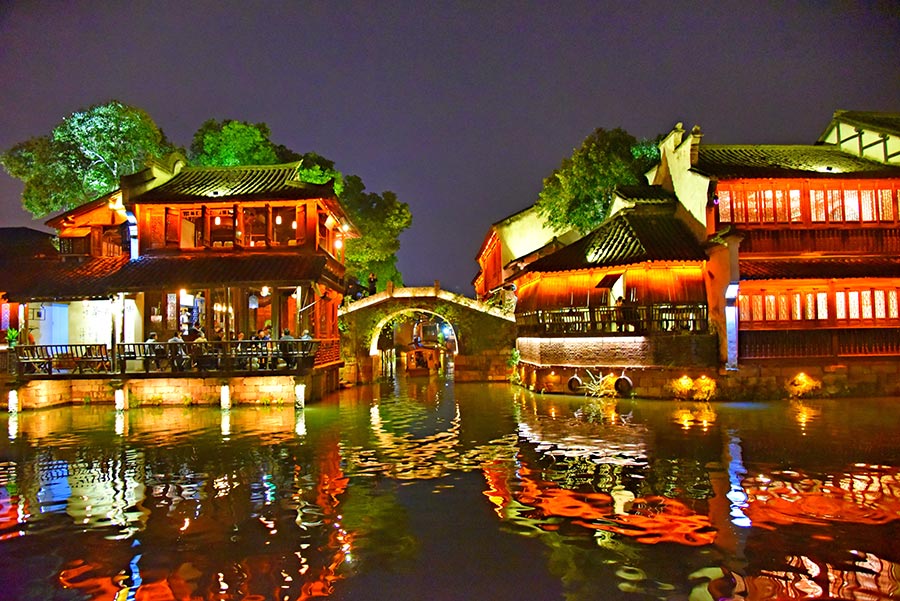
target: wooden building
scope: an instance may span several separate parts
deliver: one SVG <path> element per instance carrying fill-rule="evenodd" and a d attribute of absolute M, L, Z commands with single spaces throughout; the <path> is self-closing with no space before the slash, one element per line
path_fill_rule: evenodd
<path fill-rule="evenodd" d="M 48 220 L 47 224 L 59 232 L 59 256 L 25 263 L 6 288 L 9 299 L 44 308 L 52 338 L 46 343 L 63 344 L 98 343 L 113 349 L 117 344 L 143 342 L 152 331 L 163 342 L 177 331 L 187 332 L 196 325 L 211 339 L 237 340 L 240 332 L 248 339 L 260 329 L 269 327 L 275 340 L 285 328 L 295 336 L 306 330 L 319 342 L 315 363 L 336 381 L 340 363 L 337 312 L 344 290 L 343 240 L 358 235 L 336 197 L 332 186 L 303 183 L 298 177 L 299 162 L 279 165 L 234 167 L 188 167 L 184 158 L 176 154 L 122 180 L 121 189 Z"/>
<path fill-rule="evenodd" d="M 565 380 L 580 369 L 720 366 L 723 375 L 750 365 L 774 381 L 784 376 L 777 368 L 847 374 L 847 364 L 870 365 L 880 361 L 895 365 L 900 343 L 900 114 L 838 111 L 815 145 L 703 145 L 699 126 L 687 133 L 679 123 L 660 143 L 661 162 L 647 173 L 648 186 L 621 188 L 606 222 L 582 239 L 532 263 L 503 282 L 517 284 L 518 349 L 525 367 L 523 381 L 537 389 L 566 389 Z"/>

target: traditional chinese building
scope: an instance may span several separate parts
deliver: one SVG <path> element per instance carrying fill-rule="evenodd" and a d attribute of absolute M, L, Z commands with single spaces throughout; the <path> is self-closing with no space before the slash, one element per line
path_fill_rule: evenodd
<path fill-rule="evenodd" d="M 249 339 L 257 330 L 269 327 L 275 339 L 285 328 L 297 336 L 306 329 L 318 342 L 315 362 L 325 390 L 336 387 L 340 364 L 337 313 L 344 289 L 343 240 L 357 234 L 337 199 L 332 186 L 307 184 L 298 177 L 299 162 L 279 165 L 236 167 L 188 167 L 183 157 L 174 155 L 122 180 L 120 189 L 49 220 L 47 224 L 58 231 L 59 251 L 56 257 L 29 260 L 7 285 L 7 299 L 43 309 L 42 341 L 51 344 L 97 343 L 115 349 L 119 344 L 141 342 L 153 331 L 163 342 L 177 331 L 203 330 L 211 340 L 215 331 L 226 340 L 237 340 L 241 332 Z"/>
<path fill-rule="evenodd" d="M 621 188 L 607 221 L 580 240 L 533 263 L 512 278 L 518 286 L 517 318 L 523 380 L 536 389 L 569 390 L 580 368 L 682 370 L 718 364 L 721 376 L 736 388 L 751 382 L 765 394 L 778 394 L 799 370 L 819 376 L 831 393 L 896 393 L 900 347 L 900 232 L 898 210 L 900 183 L 900 115 L 839 111 L 815 145 L 704 145 L 699 127 L 686 133 L 680 123 L 660 144 L 661 162 L 647 174 L 649 187 Z M 634 386 L 638 394 L 664 394 L 664 379 L 652 378 L 654 383 Z M 710 356 L 709 337 L 716 341 Z"/>

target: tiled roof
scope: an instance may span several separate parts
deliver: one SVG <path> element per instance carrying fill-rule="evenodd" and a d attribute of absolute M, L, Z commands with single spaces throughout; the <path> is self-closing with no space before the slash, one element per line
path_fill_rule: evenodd
<path fill-rule="evenodd" d="M 234 199 L 239 200 L 262 199 L 280 199 L 325 198 L 334 197 L 333 187 L 329 184 L 319 185 L 301 182 L 297 173 L 300 162 L 286 164 L 261 166 L 223 167 L 185 167 L 170 180 L 132 200 L 141 203 L 191 201 L 217 199 Z"/>
<path fill-rule="evenodd" d="M 16 257 L 47 257 L 54 256 L 58 253 L 51 243 L 54 234 L 40 231 L 26 227 L 5 227 L 0 229 L 0 258 L 6 259 Z"/>
<path fill-rule="evenodd" d="M 16 275 L 5 279 L 6 296 L 11 300 L 36 300 L 104 298 L 119 292 L 132 292 L 148 290 L 215 287 L 225 285 L 234 286 L 264 284 L 272 286 L 295 285 L 305 281 L 320 279 L 326 268 L 326 256 L 292 253 L 208 253 L 173 256 L 144 256 L 132 261 L 126 256 L 111 258 L 94 258 L 83 261 L 37 260 L 10 262 L 0 262 L 0 267 Z"/>
<path fill-rule="evenodd" d="M 92 258 L 81 261 L 74 259 L 60 260 L 60 258 L 0 261 L 0 267 L 6 275 L 3 284 L 7 298 L 12 301 L 72 299 L 108 298 L 112 293 L 104 283 L 105 278 L 118 269 L 128 260 L 126 256 L 111 258 Z"/>
<path fill-rule="evenodd" d="M 635 207 L 621 210 L 583 238 L 548 256 L 539 259 L 527 267 L 524 271 L 564 271 L 596 267 L 625 265 L 648 261 L 702 261 L 708 257 L 686 224 L 674 216 L 674 207 L 667 205 L 662 207 L 650 204 L 640 204 Z"/>
<path fill-rule="evenodd" d="M 670 203 L 676 200 L 675 194 L 658 185 L 633 185 L 629 186 L 617 186 L 616 193 L 624 199 L 638 203 Z"/>
<path fill-rule="evenodd" d="M 890 166 L 846 153 L 831 145 L 708 145 L 700 144 L 697 163 L 693 168 L 702 173 L 722 179 L 733 178 L 767 178 L 794 177 L 817 178 L 857 178 L 900 177 L 900 166 Z"/>
<path fill-rule="evenodd" d="M 739 259 L 740 279 L 747 280 L 799 279 L 888 277 L 895 278 L 900 277 L 900 258 L 893 257 L 865 258 L 847 258 L 829 257 L 806 258 L 795 257 L 787 259 L 767 259 L 761 260 Z"/>
<path fill-rule="evenodd" d="M 864 129 L 871 130 L 894 135 L 900 135 L 900 113 L 894 113 L 863 111 L 851 111 L 841 110 L 835 112 L 833 121 L 838 121 Z"/>
<path fill-rule="evenodd" d="M 297 254 L 292 252 L 276 253 L 244 253 L 231 252 L 227 253 L 210 253 L 170 256 L 143 256 L 128 262 L 107 278 L 106 283 L 113 291 L 136 291 L 155 288 L 211 287 L 223 285 L 237 286 L 249 284 L 288 285 L 319 278 L 328 260 L 322 255 Z"/>

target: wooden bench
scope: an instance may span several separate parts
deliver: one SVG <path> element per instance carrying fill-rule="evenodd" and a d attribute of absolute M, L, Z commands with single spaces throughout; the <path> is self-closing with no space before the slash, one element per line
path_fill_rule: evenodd
<path fill-rule="evenodd" d="M 102 344 L 89 344 L 85 345 L 73 345 L 74 355 L 74 368 L 80 373 L 84 373 L 85 370 L 97 373 L 111 371 L 111 365 L 107 347 Z"/>
<path fill-rule="evenodd" d="M 150 371 L 151 365 L 155 365 L 157 370 L 162 370 L 164 365 L 168 366 L 169 362 L 169 355 L 167 347 L 167 343 L 155 342 L 149 343 L 122 343 L 117 346 L 117 354 L 119 361 L 119 366 L 121 373 L 125 373 L 127 369 L 127 361 L 142 361 L 143 369 L 146 374 Z"/>
<path fill-rule="evenodd" d="M 52 357 L 49 346 L 37 345 L 20 345 L 15 347 L 16 358 L 20 366 L 19 374 L 26 373 L 46 372 L 48 374 L 52 373 Z"/>

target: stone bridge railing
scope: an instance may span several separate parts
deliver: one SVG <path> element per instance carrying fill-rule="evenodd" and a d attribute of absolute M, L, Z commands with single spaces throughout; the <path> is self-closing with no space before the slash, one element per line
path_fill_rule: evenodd
<path fill-rule="evenodd" d="M 417 312 L 431 313 L 441 318 L 453 327 L 457 344 L 454 357 L 454 378 L 458 381 L 487 381 L 507 379 L 511 372 L 508 360 L 515 347 L 516 328 L 514 315 L 499 308 L 441 289 L 437 281 L 433 287 L 389 288 L 382 292 L 349 304 L 339 311 L 342 334 L 342 358 L 346 365 L 344 379 L 351 381 L 366 382 L 375 380 L 381 371 L 381 358 L 378 349 L 378 340 L 382 327 L 395 317 L 404 313 Z"/>

